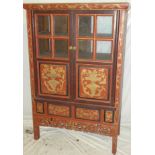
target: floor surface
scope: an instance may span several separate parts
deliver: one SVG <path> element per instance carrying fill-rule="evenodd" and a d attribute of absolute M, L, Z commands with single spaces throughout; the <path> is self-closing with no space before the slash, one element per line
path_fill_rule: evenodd
<path fill-rule="evenodd" d="M 30 124 L 24 124 L 24 155 L 112 155 L 111 150 L 111 148 L 112 142 L 110 137 L 98 135 L 97 134 L 87 133 L 69 130 L 49 127 L 41 127 L 40 132 L 40 139 L 36 141 L 36 140 L 33 139 L 33 132 L 32 125 Z M 130 128 L 122 125 L 121 130 L 121 134 L 118 139 L 118 143 L 117 154 L 115 155 L 130 155 L 131 150 L 130 145 Z"/>

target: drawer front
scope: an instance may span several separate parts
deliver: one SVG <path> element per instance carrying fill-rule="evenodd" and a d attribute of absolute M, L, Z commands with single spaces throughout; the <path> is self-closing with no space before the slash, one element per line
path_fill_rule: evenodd
<path fill-rule="evenodd" d="M 63 103 L 57 104 L 59 103 L 44 102 L 46 103 L 38 101 L 36 104 L 36 113 L 41 114 L 45 114 L 46 112 L 44 111 L 47 111 L 47 114 L 51 115 L 74 118 L 83 120 L 98 121 L 104 122 L 107 123 L 114 123 L 114 110 L 110 109 L 101 109 L 83 106 L 72 106 L 73 107 L 71 110 L 71 106 L 72 105 L 61 104 Z M 47 110 L 44 109 L 47 107 Z M 75 118 L 74 116 L 75 113 Z M 101 119 L 99 118 L 102 117 Z"/>
<path fill-rule="evenodd" d="M 70 107 L 69 106 L 61 105 L 57 105 L 49 103 L 48 106 L 48 114 L 60 116 L 66 117 L 70 117 Z"/>
<path fill-rule="evenodd" d="M 99 111 L 99 110 L 90 109 L 78 107 L 76 109 L 76 118 L 89 120 L 98 121 L 99 121 L 100 116 Z"/>

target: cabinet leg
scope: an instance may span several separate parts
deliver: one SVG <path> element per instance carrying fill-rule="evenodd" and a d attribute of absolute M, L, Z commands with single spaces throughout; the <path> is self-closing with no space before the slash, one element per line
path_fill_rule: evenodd
<path fill-rule="evenodd" d="M 115 155 L 117 151 L 117 136 L 113 136 L 112 139 L 112 151 L 113 155 Z"/>
<path fill-rule="evenodd" d="M 35 125 L 34 128 L 34 139 L 37 140 L 40 138 L 40 130 L 38 125 Z"/>

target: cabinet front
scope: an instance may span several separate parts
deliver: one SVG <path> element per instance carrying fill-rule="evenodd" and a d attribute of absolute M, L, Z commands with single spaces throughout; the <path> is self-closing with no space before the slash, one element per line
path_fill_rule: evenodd
<path fill-rule="evenodd" d="M 27 11 L 29 47 L 30 68 L 31 78 L 32 100 L 33 123 L 34 131 L 34 139 L 39 139 L 40 135 L 40 126 L 49 126 L 95 133 L 112 137 L 112 153 L 115 155 L 117 147 L 117 137 L 120 133 L 120 124 L 121 90 L 121 86 L 123 59 L 123 41 L 125 26 L 126 15 L 128 7 L 128 3 L 89 3 L 84 4 L 80 3 L 76 4 L 63 3 L 55 4 L 52 3 L 48 4 L 23 4 Z"/>
<path fill-rule="evenodd" d="M 36 60 L 35 58 L 36 66 L 37 74 L 38 74 L 36 79 L 37 83 L 37 96 L 42 97 L 53 98 L 62 100 L 65 99 L 72 102 L 77 103 L 104 104 L 112 104 L 112 100 L 114 95 L 112 90 L 114 85 L 113 80 L 115 77 L 113 76 L 115 57 L 116 25 L 117 11 L 105 10 L 107 11 L 52 11 L 44 12 L 36 11 L 33 16 L 34 18 L 34 22 L 35 50 Z"/>

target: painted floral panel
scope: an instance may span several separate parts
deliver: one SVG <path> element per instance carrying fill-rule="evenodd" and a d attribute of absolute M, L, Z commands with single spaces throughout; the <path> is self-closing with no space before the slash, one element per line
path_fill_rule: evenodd
<path fill-rule="evenodd" d="M 76 118 L 86 119 L 91 120 L 97 120 L 95 121 L 99 120 L 99 111 L 97 110 L 88 109 L 84 108 L 76 108 Z"/>
<path fill-rule="evenodd" d="M 107 111 L 106 109 L 105 114 L 105 122 L 107 122 L 112 123 L 113 121 L 113 111 Z"/>
<path fill-rule="evenodd" d="M 80 71 L 79 72 L 80 76 L 80 80 L 79 84 L 80 88 L 79 96 L 85 98 L 103 99 L 107 99 L 108 97 L 108 68 L 102 68 L 84 67 L 80 67 Z"/>
<path fill-rule="evenodd" d="M 48 110 L 49 114 L 51 114 L 61 116 L 65 116 L 69 117 L 70 115 L 70 108 L 67 106 L 60 105 L 62 106 L 60 106 L 52 104 L 49 104 L 48 106 Z"/>
<path fill-rule="evenodd" d="M 60 65 L 46 64 L 42 64 L 40 65 L 41 87 L 41 92 L 45 94 L 52 94 L 63 95 L 67 95 L 67 84 L 66 80 L 67 82 L 66 75 L 66 65 Z"/>
<path fill-rule="evenodd" d="M 44 103 L 37 103 L 36 105 L 36 109 L 37 113 L 44 113 L 43 104 Z"/>

